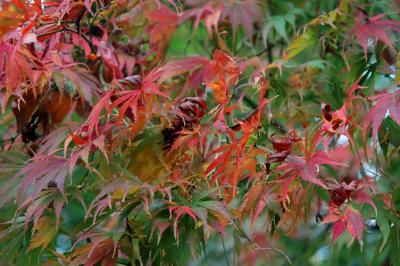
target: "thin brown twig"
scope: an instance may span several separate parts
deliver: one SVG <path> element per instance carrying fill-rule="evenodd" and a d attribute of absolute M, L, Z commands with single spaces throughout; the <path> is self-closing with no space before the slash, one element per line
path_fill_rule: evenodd
<path fill-rule="evenodd" d="M 39 27 L 42 26 L 44 26 L 56 24 L 74 24 L 78 22 L 74 20 L 67 21 L 66 19 L 65 21 L 61 20 L 62 21 L 55 21 L 47 22 L 43 22 L 39 23 Z"/>
<path fill-rule="evenodd" d="M 274 251 L 278 252 L 279 253 L 285 257 L 285 258 L 288 262 L 290 264 L 292 263 L 290 259 L 287 255 L 286 253 L 285 253 L 281 250 L 276 248 L 270 247 L 261 247 L 257 244 L 254 244 L 253 247 L 255 250 L 260 250 L 266 252 L 267 250 Z"/>
<path fill-rule="evenodd" d="M 275 248 L 271 247 L 267 247 L 265 248 L 261 247 L 250 238 L 242 229 L 240 229 L 239 225 L 237 225 L 234 221 L 233 223 L 234 227 L 241 232 L 246 240 L 252 245 L 251 247 L 255 250 L 260 250 L 265 252 L 268 250 L 275 251 L 283 255 L 290 265 L 291 263 L 291 261 L 287 254 L 282 251 L 282 250 Z"/>
<path fill-rule="evenodd" d="M 101 12 L 102 12 L 107 9 L 111 6 L 112 3 L 113 5 L 113 1 L 109 1 L 111 2 L 105 6 L 102 7 L 97 10 L 96 11 L 94 15 L 93 13 L 93 17 L 92 19 L 89 23 L 89 39 L 92 43 L 92 35 L 91 30 L 95 21 Z"/>
<path fill-rule="evenodd" d="M 70 28 L 64 27 L 66 28 L 64 28 L 57 30 L 41 34 L 38 34 L 37 37 L 41 37 L 53 34 L 60 32 L 69 32 L 74 33 L 79 35 L 79 33 L 77 31 Z M 90 47 L 92 52 L 94 52 L 94 50 L 93 43 L 84 35 L 80 35 L 80 37 L 81 37 L 88 43 Z"/>
<path fill-rule="evenodd" d="M 16 135 L 7 139 L 4 139 L 0 140 L 0 145 L 5 144 L 3 143 L 9 142 L 13 143 L 20 134 L 21 133 L 17 133 Z"/>

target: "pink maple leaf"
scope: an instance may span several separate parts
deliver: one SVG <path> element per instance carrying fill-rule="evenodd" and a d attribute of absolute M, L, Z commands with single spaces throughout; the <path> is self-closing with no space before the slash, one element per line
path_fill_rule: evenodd
<path fill-rule="evenodd" d="M 359 10 L 355 20 L 355 25 L 351 31 L 350 30 L 350 35 L 356 35 L 357 39 L 362 47 L 366 56 L 367 52 L 368 46 L 368 40 L 371 38 L 380 40 L 394 50 L 392 43 L 387 33 L 388 29 L 389 30 L 400 32 L 400 22 L 392 20 L 383 20 L 381 19 L 387 15 L 385 14 L 380 14 L 375 16 L 369 19 L 366 14 Z"/>
<path fill-rule="evenodd" d="M 390 93 L 385 93 L 368 98 L 376 101 L 375 106 L 371 108 L 367 115 L 363 124 L 363 131 L 365 135 L 370 124 L 372 127 L 372 136 L 374 141 L 376 141 L 377 134 L 380 126 L 382 122 L 386 116 L 388 112 L 393 120 L 399 124 L 400 124 L 400 90 Z"/>
<path fill-rule="evenodd" d="M 350 234 L 353 238 L 357 238 L 357 239 L 360 243 L 362 246 L 362 235 L 364 227 L 363 221 L 361 216 L 359 212 L 356 210 L 348 208 L 346 212 L 346 217 L 347 227 Z"/>

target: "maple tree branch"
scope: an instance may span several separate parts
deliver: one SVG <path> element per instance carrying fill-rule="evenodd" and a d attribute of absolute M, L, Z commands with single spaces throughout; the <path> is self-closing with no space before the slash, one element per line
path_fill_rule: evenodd
<path fill-rule="evenodd" d="M 66 28 L 64 28 L 50 32 L 45 33 L 41 34 L 38 34 L 37 37 L 41 37 L 53 34 L 60 32 L 69 32 L 74 33 L 78 35 L 84 39 L 89 45 L 92 52 L 95 52 L 93 44 L 85 35 L 79 34 L 79 32 L 70 28 L 64 27 Z"/>
<path fill-rule="evenodd" d="M 14 143 L 16 139 L 20 134 L 21 133 L 17 133 L 16 135 L 7 139 L 4 139 L 0 140 L 0 145 L 2 145 L 7 142 L 9 142 Z"/>
<path fill-rule="evenodd" d="M 191 32 L 190 37 L 187 42 L 184 49 L 184 55 L 187 55 L 187 51 L 188 51 L 190 45 L 191 45 L 193 38 L 194 33 L 193 29 L 193 25 L 191 23 L 189 30 Z"/>
<path fill-rule="evenodd" d="M 82 189 L 85 184 L 87 181 L 90 173 L 92 173 L 92 171 L 88 169 L 80 182 L 76 187 L 76 188 L 81 189 Z M 92 162 L 93 160 L 94 154 L 93 152 L 90 156 L 89 162 Z M 96 166 L 95 164 L 95 168 L 98 168 L 100 164 L 98 163 Z"/>
<path fill-rule="evenodd" d="M 264 54 L 265 53 L 267 53 L 268 61 L 270 63 L 274 62 L 273 61 L 272 49 L 276 46 L 275 45 L 269 42 L 268 41 L 266 47 L 252 56 L 253 57 L 258 57 Z"/>
<path fill-rule="evenodd" d="M 221 234 L 220 234 L 222 245 L 223 247 L 225 260 L 227 265 L 229 266 L 230 264 L 229 265 L 229 260 L 226 253 L 226 247 L 223 235 Z"/>
<path fill-rule="evenodd" d="M 239 84 L 233 88 L 229 102 L 229 104 L 231 103 L 233 99 L 237 99 L 239 98 L 234 96 L 236 96 L 235 94 L 237 90 L 247 86 L 251 86 L 253 85 L 249 83 L 245 83 L 243 84 Z M 254 108 L 252 104 L 251 106 L 252 106 L 254 110 L 257 106 L 255 107 Z"/>
<path fill-rule="evenodd" d="M 251 56 L 252 57 L 256 57 L 260 56 L 268 51 L 268 47 L 266 47 L 264 48 L 258 52 Z"/>
<path fill-rule="evenodd" d="M 267 250 L 274 251 L 278 252 L 279 253 L 285 257 L 285 258 L 288 262 L 290 264 L 292 263 L 290 259 L 286 253 L 285 253 L 281 250 L 276 248 L 270 247 L 261 247 L 257 244 L 253 244 L 255 245 L 253 246 L 255 250 L 260 250 L 266 252 Z"/>
<path fill-rule="evenodd" d="M 283 255 L 288 262 L 290 265 L 291 263 L 291 261 L 287 254 L 285 253 L 281 250 L 276 248 L 270 247 L 261 247 L 251 239 L 251 237 L 247 235 L 247 233 L 242 230 L 237 223 L 233 221 L 233 224 L 240 233 L 242 236 L 244 238 L 250 243 L 252 248 L 255 250 L 259 250 L 264 251 L 264 252 L 268 250 L 275 251 Z"/>
<path fill-rule="evenodd" d="M 101 12 L 107 9 L 109 8 L 107 7 L 110 7 L 113 2 L 114 1 L 109 1 L 111 2 L 107 4 L 107 5 L 100 8 L 96 10 L 95 14 L 93 16 L 92 20 L 90 21 L 88 27 L 89 25 L 89 38 L 92 43 L 92 32 L 91 30 L 93 26 L 95 21 Z"/>
<path fill-rule="evenodd" d="M 351 148 L 354 152 L 356 154 L 358 161 L 359 159 L 360 165 L 360 170 L 364 180 L 365 180 L 368 185 L 368 187 L 369 191 L 373 194 L 374 192 L 372 188 L 372 183 L 371 185 L 363 165 L 362 160 L 361 154 L 359 152 L 356 145 L 350 139 L 349 143 Z"/>
<path fill-rule="evenodd" d="M 53 34 L 60 32 L 63 32 L 64 31 L 64 27 L 63 29 L 61 29 L 53 31 L 40 34 L 37 34 L 36 37 L 41 37 Z"/>
<path fill-rule="evenodd" d="M 256 109 L 258 106 L 258 104 L 249 97 L 246 95 L 243 97 L 243 99 L 248 105 L 254 109 Z"/>
<path fill-rule="evenodd" d="M 267 41 L 267 45 L 266 50 L 269 63 L 272 63 L 273 61 L 272 48 L 273 50 L 274 45 L 271 43 Z"/>
<path fill-rule="evenodd" d="M 38 25 L 40 26 L 38 27 L 43 26 L 58 24 L 74 24 L 78 22 L 74 20 L 69 21 L 65 20 L 67 21 L 60 20 L 62 21 L 56 21 L 46 22 L 42 22 Z"/>
<path fill-rule="evenodd" d="M 271 120 L 270 124 L 280 131 L 282 133 L 287 134 L 287 130 L 288 131 L 282 124 L 275 120 Z"/>
<path fill-rule="evenodd" d="M 94 15 L 93 16 L 92 20 L 90 24 L 93 25 L 94 22 L 97 18 L 99 14 L 103 11 L 107 9 L 111 6 L 112 3 L 113 5 L 113 1 L 110 1 L 107 5 L 102 7 L 97 10 L 96 11 Z"/>

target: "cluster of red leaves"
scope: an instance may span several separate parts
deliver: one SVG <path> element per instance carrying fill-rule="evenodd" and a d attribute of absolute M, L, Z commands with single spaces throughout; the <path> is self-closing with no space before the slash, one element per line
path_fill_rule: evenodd
<path fill-rule="evenodd" d="M 362 218 L 359 211 L 349 206 L 343 206 L 352 201 L 362 204 L 368 204 L 374 208 L 377 213 L 376 207 L 369 194 L 364 190 L 371 189 L 370 184 L 358 179 L 347 176 L 345 176 L 340 179 L 340 183 L 331 185 L 329 189 L 330 196 L 329 207 L 329 214 L 324 218 L 323 223 L 333 223 L 333 240 L 336 240 L 347 228 L 351 236 L 357 239 L 362 245 L 362 234 L 364 226 Z"/>
<path fill-rule="evenodd" d="M 239 1 L 206 1 L 205 4 L 200 1 L 193 0 L 195 1 L 188 1 L 191 8 L 184 11 L 181 17 L 181 21 L 194 18 L 194 27 L 197 28 L 200 22 L 203 21 L 210 35 L 215 31 L 218 35 L 220 31 L 219 24 L 230 22 L 233 33 L 235 34 L 241 25 L 244 29 L 250 40 L 252 39 L 254 32 L 254 23 L 259 23 L 263 21 L 263 16 L 260 10 L 258 1 L 251 0 Z M 222 29 L 226 29 L 228 27 L 222 27 Z"/>

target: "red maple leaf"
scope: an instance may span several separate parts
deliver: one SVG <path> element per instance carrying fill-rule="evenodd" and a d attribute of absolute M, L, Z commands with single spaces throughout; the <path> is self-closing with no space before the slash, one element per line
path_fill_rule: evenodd
<path fill-rule="evenodd" d="M 241 25 L 251 41 L 254 31 L 254 24 L 263 22 L 263 15 L 258 1 L 252 0 L 245 0 L 243 1 L 228 1 L 221 3 L 209 1 L 206 1 L 202 7 L 194 4 L 192 8 L 184 12 L 180 18 L 181 23 L 189 19 L 194 18 L 194 29 L 196 29 L 201 21 L 203 21 L 210 35 L 212 34 L 213 30 L 217 30 L 218 25 L 222 22 L 227 22 L 231 24 L 234 35 Z"/>
<path fill-rule="evenodd" d="M 24 177 L 19 187 L 17 195 L 17 200 L 21 199 L 23 195 L 28 189 L 28 187 L 33 188 L 32 198 L 34 198 L 45 188 L 51 183 L 55 183 L 55 184 L 62 193 L 64 193 L 65 180 L 68 174 L 68 160 L 62 157 L 57 156 L 53 155 L 38 155 L 32 159 L 32 161 L 25 165 L 20 171 L 16 177 Z"/>
<path fill-rule="evenodd" d="M 335 223 L 334 223 L 332 232 L 333 234 L 333 240 L 335 241 L 339 236 L 345 232 L 346 228 L 346 223 L 341 218 L 340 220 Z"/>
<path fill-rule="evenodd" d="M 292 146 L 293 143 L 301 140 L 301 139 L 297 137 L 295 132 L 293 131 L 289 133 L 289 136 L 282 137 L 278 139 L 274 138 L 275 133 L 271 135 L 270 140 L 272 144 L 273 148 L 276 152 L 269 154 L 268 157 L 265 162 L 266 172 L 269 175 L 270 171 L 271 162 L 282 162 L 288 157 L 291 152 Z"/>
<path fill-rule="evenodd" d="M 236 131 L 240 129 L 244 130 L 251 131 L 259 127 L 260 127 L 261 117 L 262 112 L 263 108 L 271 101 L 264 98 L 269 85 L 267 81 L 263 76 L 260 80 L 260 84 L 259 87 L 260 91 L 258 103 L 258 107 L 245 118 L 234 125 L 230 128 Z"/>
<path fill-rule="evenodd" d="M 330 193 L 330 200 L 329 205 L 332 210 L 338 209 L 341 205 L 347 201 L 353 200 L 359 203 L 364 204 L 368 204 L 376 210 L 376 207 L 369 194 L 363 190 L 366 188 L 370 187 L 370 185 L 362 179 L 357 179 L 353 177 L 347 176 L 343 176 L 339 184 L 334 184 L 329 191 Z"/>
<path fill-rule="evenodd" d="M 347 124 L 346 109 L 346 105 L 343 105 L 339 110 L 332 112 L 331 107 L 331 106 L 327 104 L 322 108 L 323 116 L 323 122 L 324 122 L 321 128 L 324 131 L 328 133 L 335 133 L 339 131 L 339 129 L 343 129 L 343 127 Z"/>
<path fill-rule="evenodd" d="M 356 17 L 354 26 L 350 33 L 351 36 L 356 35 L 357 38 L 364 51 L 366 57 L 368 46 L 368 40 L 371 38 L 380 40 L 394 50 L 392 43 L 387 33 L 388 29 L 389 30 L 400 32 L 400 22 L 392 20 L 380 20 L 387 15 L 385 14 L 379 14 L 369 19 L 363 11 L 359 11 Z"/>
<path fill-rule="evenodd" d="M 246 0 L 244 1 L 230 1 L 225 4 L 221 16 L 221 20 L 229 18 L 229 22 L 231 23 L 232 27 L 234 33 L 236 33 L 240 25 L 241 25 L 251 41 L 252 39 L 254 28 L 253 23 L 259 23 L 263 21 L 263 15 L 259 6 L 258 1 L 250 0 Z"/>
<path fill-rule="evenodd" d="M 166 80 L 173 76 L 187 72 L 191 72 L 184 88 L 190 88 L 190 89 L 198 87 L 202 84 L 205 84 L 214 91 L 215 98 L 218 103 L 223 104 L 227 103 L 228 99 L 229 87 L 237 83 L 239 76 L 241 73 L 239 66 L 232 57 L 220 50 L 216 50 L 213 55 L 213 60 L 200 56 L 184 58 L 184 59 L 172 61 L 165 65 L 160 72 L 159 83 Z"/>
<path fill-rule="evenodd" d="M 328 187 L 319 179 L 317 177 L 319 170 L 319 166 L 324 164 L 329 165 L 343 165 L 329 157 L 326 153 L 322 151 L 318 151 L 308 158 L 304 158 L 299 156 L 293 155 L 288 156 L 285 163 L 276 168 L 276 170 L 287 170 L 284 175 L 293 178 L 297 176 L 304 180 L 318 185 L 324 188 Z"/>
<path fill-rule="evenodd" d="M 205 5 L 198 7 L 194 7 L 183 12 L 179 20 L 179 24 L 180 24 L 190 19 L 194 18 L 193 29 L 193 33 L 197 28 L 202 20 L 203 21 L 208 31 L 209 35 L 212 35 L 213 29 L 217 29 L 219 19 L 221 14 L 222 8 L 214 5 L 214 3 L 208 0 Z M 190 3 L 187 4 L 190 5 Z"/>
<path fill-rule="evenodd" d="M 169 206 L 169 210 L 171 217 L 173 212 L 176 216 L 174 222 L 173 228 L 175 239 L 177 239 L 178 242 L 179 240 L 179 235 L 178 222 L 182 216 L 187 215 L 188 215 L 195 221 L 193 222 L 197 222 L 197 216 L 193 209 L 187 206 Z"/>
<path fill-rule="evenodd" d="M 325 217 L 322 223 L 334 223 L 332 232 L 333 234 L 333 240 L 336 240 L 340 235 L 344 233 L 347 227 L 348 230 L 353 239 L 357 239 L 362 246 L 362 235 L 364 228 L 363 220 L 358 210 L 348 207 L 347 206 L 345 214 L 338 210 L 332 211 L 329 215 Z"/>
<path fill-rule="evenodd" d="M 168 47 L 168 42 L 172 36 L 176 28 L 178 19 L 178 15 L 165 6 L 160 4 L 154 8 L 146 11 L 146 17 L 148 20 L 148 24 L 145 30 L 148 32 L 151 51 L 157 53 L 157 57 L 159 58 L 164 50 Z"/>
<path fill-rule="evenodd" d="M 372 125 L 372 136 L 374 141 L 376 141 L 377 134 L 380 126 L 382 122 L 386 116 L 388 112 L 393 120 L 400 124 L 400 89 L 392 93 L 385 93 L 368 98 L 376 101 L 375 106 L 370 110 L 365 119 L 363 125 L 363 130 L 364 134 L 367 134 L 367 130 L 370 124 Z"/>
<path fill-rule="evenodd" d="M 319 169 L 320 165 L 344 165 L 329 157 L 324 151 L 318 151 L 307 158 L 299 157 L 301 156 L 283 154 L 282 157 L 287 156 L 286 161 L 275 169 L 277 171 L 284 171 L 279 181 L 277 182 L 281 182 L 281 195 L 283 207 L 286 209 L 286 198 L 289 192 L 289 188 L 292 183 L 296 178 L 300 178 L 305 181 L 318 185 L 325 189 L 328 188 L 323 181 L 318 178 Z"/>
<path fill-rule="evenodd" d="M 346 213 L 346 217 L 347 227 L 350 234 L 353 238 L 357 238 L 360 243 L 361 245 L 362 243 L 362 235 L 364 227 L 363 221 L 361 216 L 359 212 L 358 211 L 354 209 L 348 208 Z"/>

